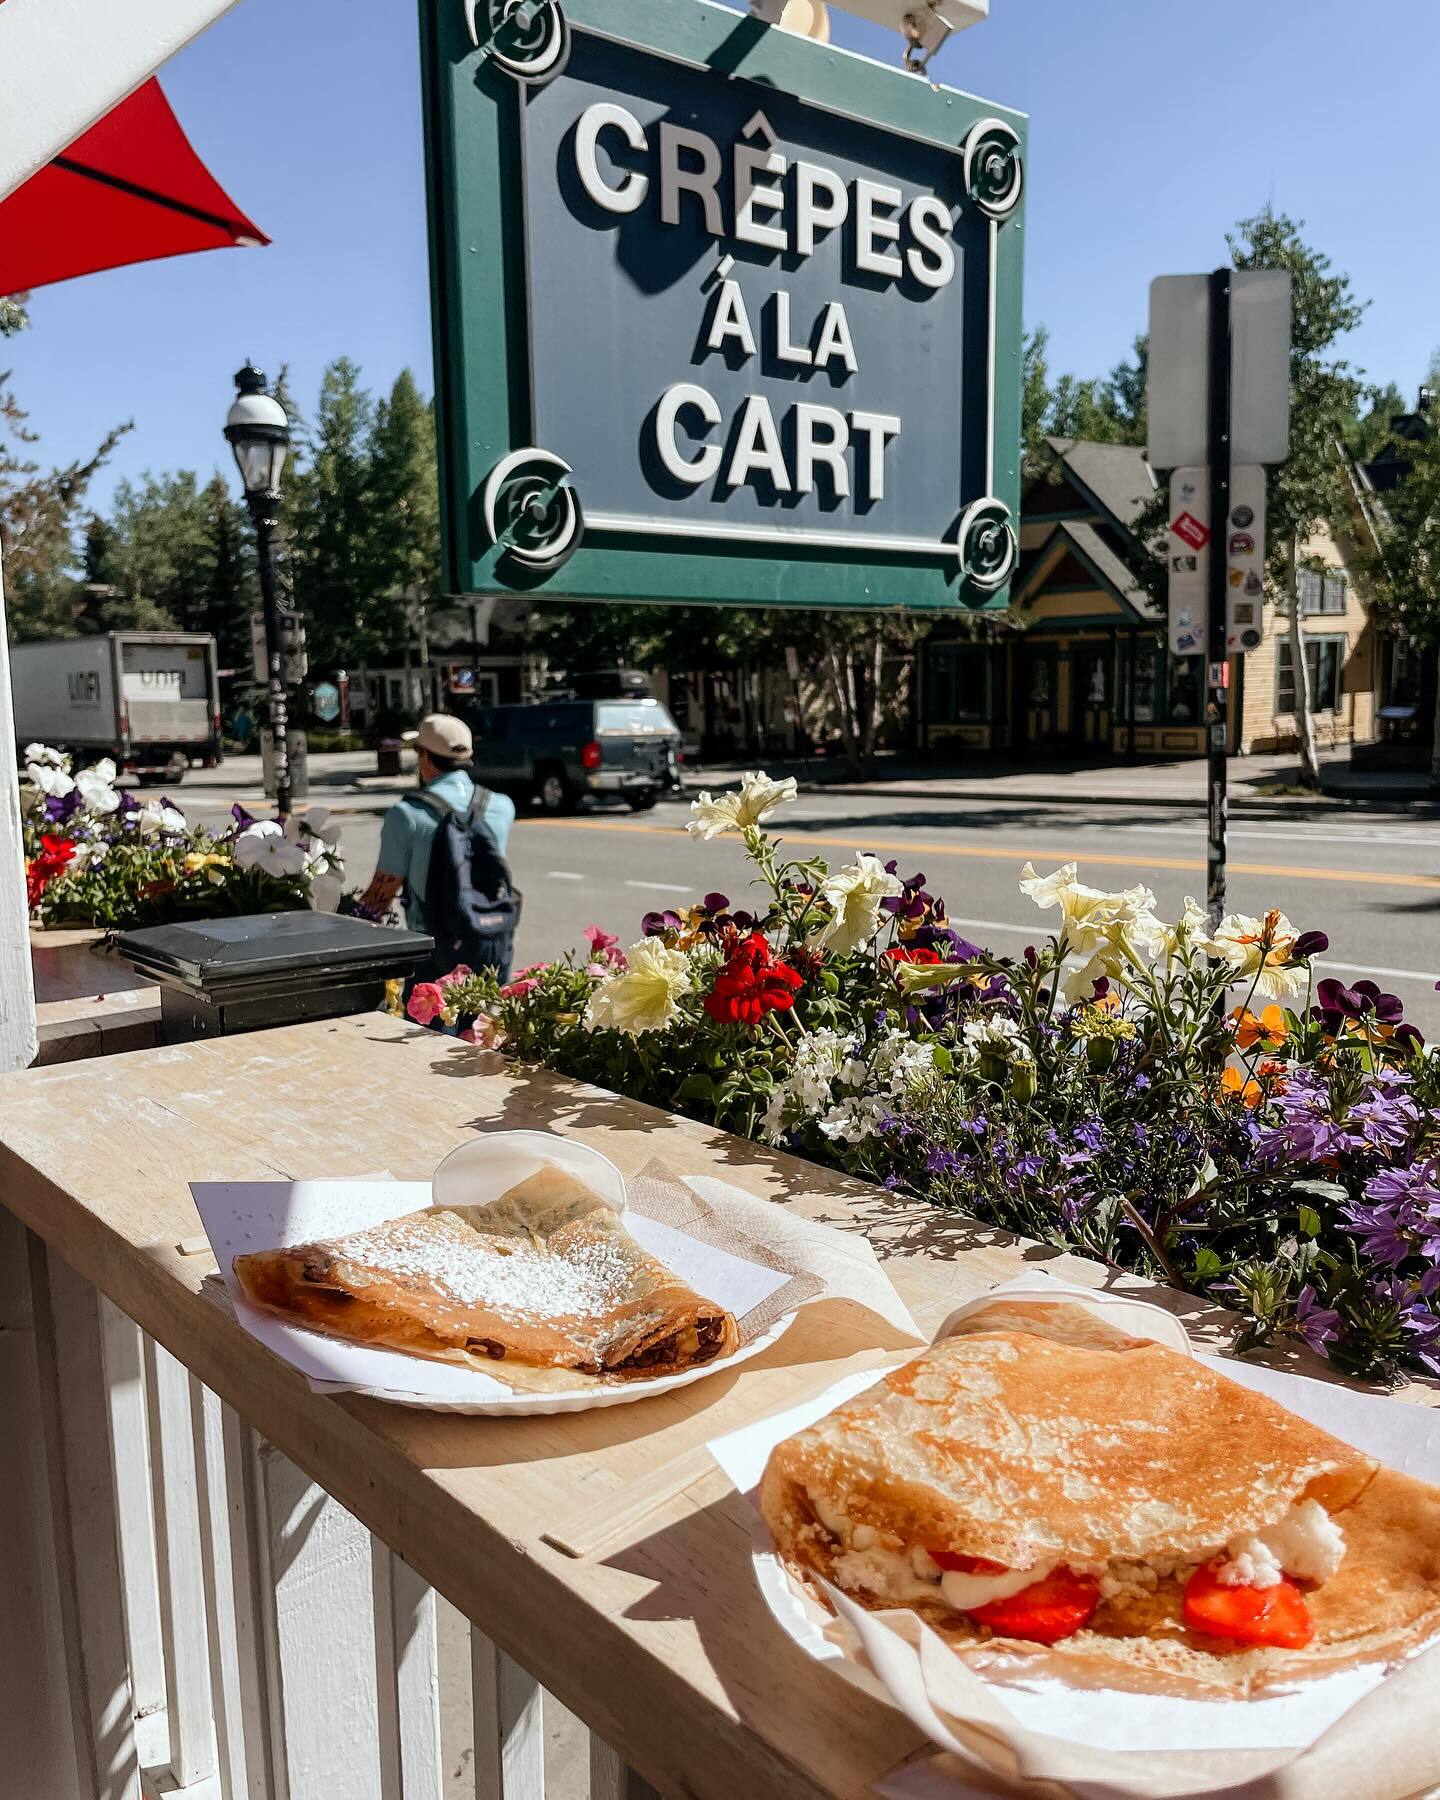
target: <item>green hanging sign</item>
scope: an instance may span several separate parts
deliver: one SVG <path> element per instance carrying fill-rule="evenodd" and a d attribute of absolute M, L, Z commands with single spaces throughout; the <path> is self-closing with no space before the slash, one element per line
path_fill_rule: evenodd
<path fill-rule="evenodd" d="M 1018 553 L 1025 118 L 701 0 L 422 0 L 437 393 L 447 585 L 458 595 L 531 590 L 562 598 L 933 610 L 1004 605 Z"/>

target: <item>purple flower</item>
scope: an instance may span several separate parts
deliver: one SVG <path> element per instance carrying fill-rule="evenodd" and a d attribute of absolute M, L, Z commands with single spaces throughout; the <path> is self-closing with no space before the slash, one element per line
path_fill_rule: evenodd
<path fill-rule="evenodd" d="M 1296 1314 L 1296 1327 L 1299 1334 L 1313 1351 L 1328 1358 L 1328 1345 L 1339 1337 L 1340 1317 L 1338 1311 L 1323 1307 L 1314 1288 L 1308 1283 L 1302 1287 L 1298 1296 Z"/>
<path fill-rule="evenodd" d="M 1321 931 L 1308 931 L 1300 934 L 1292 947 L 1291 954 L 1292 960 L 1298 961 L 1310 959 L 1328 950 L 1330 941 L 1327 934 Z"/>
<path fill-rule="evenodd" d="M 963 1167 L 963 1158 L 957 1153 L 938 1146 L 931 1149 L 926 1158 L 926 1168 L 932 1175 L 952 1175 L 958 1173 Z"/>
<path fill-rule="evenodd" d="M 665 935 L 668 931 L 678 931 L 682 926 L 682 921 L 679 915 L 671 909 L 661 912 L 652 911 L 645 914 L 641 924 L 642 934 L 648 937 Z"/>
<path fill-rule="evenodd" d="M 1411 1254 L 1412 1244 L 1409 1232 L 1412 1228 L 1413 1209 L 1406 1202 L 1397 1207 L 1374 1206 L 1368 1207 L 1353 1202 L 1343 1210 L 1346 1222 L 1359 1239 L 1364 1252 L 1383 1267 L 1398 1268 Z"/>
<path fill-rule="evenodd" d="M 1099 1117 L 1093 1117 L 1084 1121 L 1075 1129 L 1074 1136 L 1076 1142 L 1092 1153 L 1099 1153 L 1103 1144 L 1103 1127 Z"/>
<path fill-rule="evenodd" d="M 244 832 L 254 825 L 256 820 L 239 802 L 232 804 L 231 815 L 239 832 Z M 122 796 L 122 807 L 126 796 Z"/>

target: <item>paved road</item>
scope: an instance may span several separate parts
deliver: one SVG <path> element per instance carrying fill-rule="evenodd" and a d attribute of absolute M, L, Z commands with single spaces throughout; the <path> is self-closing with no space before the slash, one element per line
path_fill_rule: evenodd
<path fill-rule="evenodd" d="M 1082 878 L 1103 887 L 1148 883 L 1172 915 L 1187 893 L 1204 892 L 1204 824 L 1196 810 L 1093 803 L 1078 795 L 1056 800 L 945 800 L 808 792 L 782 812 L 784 838 L 793 846 L 809 845 L 835 863 L 862 849 L 900 858 L 903 874 L 923 869 L 933 890 L 944 895 L 955 923 L 996 949 L 1017 950 L 1043 930 L 1047 918 L 1017 891 L 1016 877 L 1027 857 L 1043 871 L 1065 860 L 1079 861 Z M 1326 970 L 1351 980 L 1370 974 L 1399 995 L 1426 1036 L 1440 1035 L 1440 821 L 1350 810 L 1309 812 L 1278 806 L 1274 815 L 1249 812 L 1234 819 L 1231 832 L 1230 901 L 1234 908 L 1254 913 L 1279 905 L 1301 929 L 1323 928 L 1332 940 Z M 739 903 L 750 874 L 735 839 L 695 844 L 682 832 L 688 803 L 673 800 L 644 815 L 598 809 L 570 819 L 521 818 L 510 856 L 527 901 L 518 955 L 523 962 L 558 953 L 593 921 L 631 941 L 642 915 L 718 889 Z M 316 787 L 311 804 L 328 804 L 346 815 L 344 840 L 351 881 L 363 884 L 373 867 L 380 820 L 402 786 L 357 788 L 347 768 L 333 769 L 334 788 Z M 254 776 L 230 763 L 221 782 L 193 776 L 179 796 L 192 816 L 209 820 L 223 813 L 233 793 L 255 799 Z"/>

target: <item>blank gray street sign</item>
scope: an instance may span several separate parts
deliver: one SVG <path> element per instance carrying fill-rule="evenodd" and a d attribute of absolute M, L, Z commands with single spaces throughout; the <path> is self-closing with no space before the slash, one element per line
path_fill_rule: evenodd
<path fill-rule="evenodd" d="M 1159 277 L 1151 285 L 1148 379 L 1148 455 L 1152 466 L 1163 469 L 1207 464 L 1209 453 L 1207 438 L 1210 319 L 1209 276 L 1201 274 Z M 1232 461 L 1242 464 L 1275 464 L 1285 461 L 1289 452 L 1291 296 L 1289 274 L 1283 271 L 1236 271 L 1232 278 Z"/>

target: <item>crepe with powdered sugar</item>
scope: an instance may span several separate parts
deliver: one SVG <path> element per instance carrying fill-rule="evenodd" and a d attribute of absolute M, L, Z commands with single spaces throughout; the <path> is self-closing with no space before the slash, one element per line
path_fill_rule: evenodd
<path fill-rule="evenodd" d="M 733 1316 L 698 1293 L 633 1240 L 620 1217 L 566 1171 L 547 1166 L 488 1206 L 431 1208 L 336 1238 L 238 1256 L 233 1267 L 247 1299 L 266 1310 L 337 1339 L 475 1367 L 520 1387 L 573 1384 L 576 1377 L 614 1381 L 667 1375 L 733 1353 L 740 1341 Z"/>

